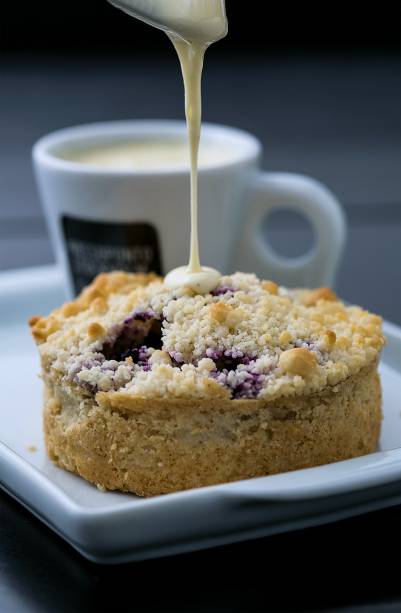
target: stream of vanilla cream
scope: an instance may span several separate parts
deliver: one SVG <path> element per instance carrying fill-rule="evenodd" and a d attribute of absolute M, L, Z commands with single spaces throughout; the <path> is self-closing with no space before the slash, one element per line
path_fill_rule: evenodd
<path fill-rule="evenodd" d="M 224 0 L 109 0 L 115 5 L 132 15 L 166 32 L 173 44 L 179 57 L 183 77 L 185 94 L 185 110 L 188 134 L 190 158 L 190 193 L 191 215 L 190 250 L 189 264 L 170 271 L 165 278 L 165 284 L 172 289 L 187 286 L 197 293 L 207 293 L 217 286 L 221 275 L 217 270 L 201 265 L 199 249 L 198 208 L 198 153 L 200 140 L 202 103 L 201 96 L 201 80 L 205 51 L 212 43 L 224 37 L 227 32 L 227 22 Z"/>

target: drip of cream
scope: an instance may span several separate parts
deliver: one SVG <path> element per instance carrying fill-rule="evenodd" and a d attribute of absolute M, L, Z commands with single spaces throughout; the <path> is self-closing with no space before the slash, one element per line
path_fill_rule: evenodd
<path fill-rule="evenodd" d="M 188 133 L 190 156 L 190 192 L 191 214 L 190 251 L 189 264 L 170 271 L 165 278 L 165 284 L 172 289 L 187 286 L 197 293 L 206 293 L 211 291 L 218 283 L 221 276 L 219 272 L 212 268 L 201 266 L 199 250 L 198 229 L 198 155 L 201 126 L 201 80 L 204 56 L 209 42 L 198 41 L 190 43 L 170 35 L 178 55 L 180 62 L 183 76 L 185 92 L 185 109 Z"/>
<path fill-rule="evenodd" d="M 200 294 L 209 292 L 217 286 L 221 275 L 216 269 L 201 266 L 199 252 L 198 229 L 198 155 L 201 125 L 201 78 L 205 51 L 209 45 L 225 36 L 227 32 L 227 23 L 224 0 L 152 0 L 109 0 L 123 10 L 165 31 L 173 43 L 179 58 L 184 81 L 185 97 L 185 108 L 190 153 L 191 217 L 190 257 L 188 266 L 183 266 L 170 271 L 165 278 L 165 285 L 171 289 L 187 287 Z"/>

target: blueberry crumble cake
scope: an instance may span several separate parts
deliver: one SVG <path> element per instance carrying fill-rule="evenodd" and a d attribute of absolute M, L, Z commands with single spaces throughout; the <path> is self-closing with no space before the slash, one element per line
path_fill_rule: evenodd
<path fill-rule="evenodd" d="M 100 275 L 75 301 L 67 303 L 46 317 L 34 317 L 29 321 L 41 356 L 45 394 L 44 426 L 48 454 L 57 465 L 78 474 L 103 489 L 121 490 L 147 496 L 334 462 L 374 451 L 378 441 L 381 419 L 381 395 L 377 364 L 384 341 L 380 318 L 356 306 L 345 306 L 330 289 L 289 290 L 250 274 L 237 273 L 223 278 L 212 292 L 200 295 L 187 288 L 171 290 L 157 276 L 114 272 Z"/>

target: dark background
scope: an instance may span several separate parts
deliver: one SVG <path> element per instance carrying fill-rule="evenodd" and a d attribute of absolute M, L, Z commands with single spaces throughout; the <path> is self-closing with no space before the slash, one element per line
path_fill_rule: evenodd
<path fill-rule="evenodd" d="M 326 183 L 342 201 L 349 225 L 348 247 L 337 277 L 337 289 L 345 299 L 360 303 L 401 324 L 401 191 L 400 60 L 399 9 L 396 3 L 324 3 L 273 2 L 228 0 L 229 36 L 209 50 L 204 75 L 204 119 L 248 129 L 259 137 L 265 146 L 264 165 L 267 169 L 306 173 Z M 340 610 L 396 611 L 400 609 L 401 541 L 401 512 L 399 506 L 317 528 L 177 558 L 103 569 L 84 561 L 63 542 L 2 492 L 0 498 L 0 610 L 24 612 L 144 610 L 165 611 L 213 611 Z M 0 270 L 51 263 L 53 257 L 31 169 L 30 148 L 42 134 L 70 125 L 107 119 L 183 117 L 182 86 L 177 61 L 164 35 L 122 14 L 103 0 L 16 2 L 1 3 L 0 22 Z M 267 222 L 271 243 L 290 256 L 307 248 L 311 236 L 304 224 L 287 213 Z M 252 5 L 258 18 L 253 23 L 242 7 Z"/>
<path fill-rule="evenodd" d="M 268 2 L 261 0 L 226 0 L 226 6 L 229 23 L 229 36 L 212 51 L 217 55 L 237 55 L 256 53 L 265 55 L 278 54 L 330 52 L 343 54 L 354 53 L 362 54 L 375 52 L 390 53 L 399 51 L 399 8 L 395 2 L 376 3 L 330 2 Z M 13 2 L 3 3 L 1 14 L 0 35 L 0 49 L 10 52 L 77 53 L 96 52 L 140 54 L 149 53 L 165 55 L 169 51 L 160 34 L 130 19 L 103 0 L 74 0 L 67 2 L 45 0 L 41 2 Z"/>

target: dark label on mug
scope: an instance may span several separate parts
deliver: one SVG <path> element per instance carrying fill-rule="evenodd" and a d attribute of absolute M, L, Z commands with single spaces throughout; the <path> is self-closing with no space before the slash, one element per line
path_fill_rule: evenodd
<path fill-rule="evenodd" d="M 123 270 L 131 272 L 152 272 L 162 274 L 158 236 L 155 228 L 147 223 L 115 223 L 91 221 L 65 216 L 61 219 L 66 243 L 69 263 L 75 291 L 79 293 L 84 286 L 91 282 L 97 274 L 114 270 Z"/>

